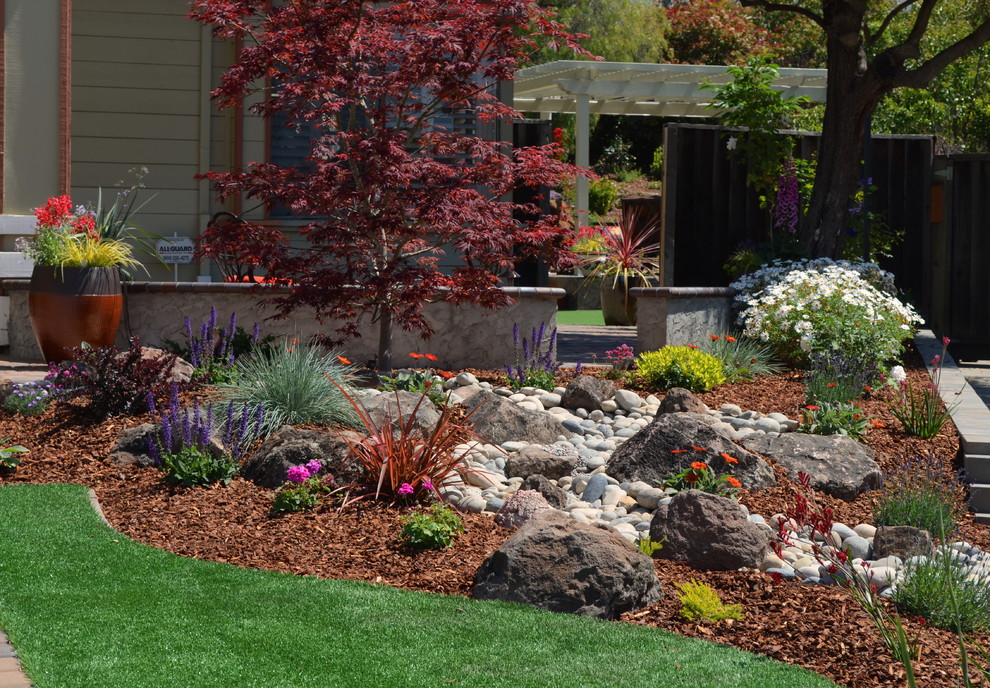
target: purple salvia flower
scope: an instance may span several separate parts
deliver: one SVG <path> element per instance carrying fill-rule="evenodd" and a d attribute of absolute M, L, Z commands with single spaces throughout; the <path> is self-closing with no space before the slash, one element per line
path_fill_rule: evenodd
<path fill-rule="evenodd" d="M 541 348 L 543 344 L 545 332 L 545 322 L 541 322 L 538 330 L 538 334 L 533 343 L 537 346 Z"/>
<path fill-rule="evenodd" d="M 582 373 L 582 363 L 583 362 L 579 361 L 576 363 L 575 370 L 575 376 L 580 376 Z"/>
<path fill-rule="evenodd" d="M 168 416 L 163 416 L 161 420 L 161 431 L 162 443 L 165 451 L 171 453 L 173 449 L 173 430 L 171 421 Z"/>
<path fill-rule="evenodd" d="M 184 320 L 186 338 L 187 342 L 191 346 L 193 340 L 192 327 L 190 318 L 187 315 Z"/>
<path fill-rule="evenodd" d="M 249 417 L 250 417 L 250 410 L 247 404 L 245 404 L 242 409 L 240 424 L 235 439 L 235 444 L 240 444 L 247 433 Z"/>
<path fill-rule="evenodd" d="M 153 419 L 154 419 L 156 415 L 156 411 L 155 400 L 154 395 L 149 391 L 146 396 L 145 400 L 147 408 Z"/>
<path fill-rule="evenodd" d="M 205 448 L 210 446 L 210 439 L 212 432 L 212 406 L 208 406 L 205 421 L 199 425 L 199 433 L 198 444 Z"/>
<path fill-rule="evenodd" d="M 198 399 L 194 399 L 193 408 L 193 427 L 197 432 L 202 425 L 202 417 Z"/>
<path fill-rule="evenodd" d="M 183 446 L 191 446 L 193 442 L 192 424 L 190 421 L 190 413 L 187 411 L 182 414 L 182 436 Z"/>
<path fill-rule="evenodd" d="M 255 322 L 252 335 L 252 344 L 256 344 L 258 342 L 260 335 L 260 325 Z"/>
<path fill-rule="evenodd" d="M 146 438 L 148 453 L 152 460 L 155 466 L 161 465 L 161 453 L 158 444 L 152 435 L 148 435 Z"/>
<path fill-rule="evenodd" d="M 178 383 L 173 383 L 169 400 L 168 416 L 173 423 L 179 418 L 180 412 L 180 405 Z"/>
<path fill-rule="evenodd" d="M 234 407 L 232 403 L 228 403 L 226 410 L 226 415 L 225 430 L 223 440 L 224 447 L 230 448 L 234 430 Z"/>
<path fill-rule="evenodd" d="M 528 365 L 529 361 L 529 344 L 528 340 L 524 338 L 522 341 L 523 357 L 524 360 Z"/>
<path fill-rule="evenodd" d="M 518 351 L 519 345 L 519 327 L 518 323 L 515 323 L 513 329 L 513 340 L 514 346 Z"/>

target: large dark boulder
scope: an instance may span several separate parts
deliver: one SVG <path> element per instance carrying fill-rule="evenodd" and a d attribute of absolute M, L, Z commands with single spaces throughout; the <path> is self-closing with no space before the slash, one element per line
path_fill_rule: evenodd
<path fill-rule="evenodd" d="M 776 481 L 771 467 L 761 458 L 745 450 L 715 431 L 705 419 L 694 414 L 682 413 L 658 415 L 655 420 L 616 449 L 607 465 L 607 474 L 622 482 L 640 481 L 654 485 L 687 469 L 692 462 L 700 461 L 708 464 L 716 473 L 733 475 L 741 482 L 744 488 L 758 490 L 775 485 Z M 738 463 L 727 461 L 723 454 L 727 455 Z"/>
<path fill-rule="evenodd" d="M 745 567 L 755 568 L 761 563 L 769 542 L 769 531 L 749 521 L 745 512 L 735 500 L 696 490 L 689 490 L 675 494 L 668 504 L 660 505 L 654 514 L 650 529 L 650 538 L 655 542 L 663 542 L 662 548 L 654 555 L 659 558 L 684 562 L 693 567 L 704 570 L 733 570 Z"/>
<path fill-rule="evenodd" d="M 881 487 L 882 474 L 879 466 L 874 459 L 874 452 L 867 446 L 848 437 L 837 435 L 824 436 L 799 433 L 789 433 L 778 437 L 762 435 L 751 435 L 743 440 L 743 445 L 748 449 L 773 459 L 788 472 L 789 478 L 796 480 L 801 472 L 809 474 L 811 487 L 844 500 L 851 500 L 863 492 Z"/>
<path fill-rule="evenodd" d="M 338 434 L 314 430 L 297 429 L 291 426 L 284 426 L 269 438 L 247 459 L 241 470 L 242 476 L 262 487 L 275 488 L 286 482 L 288 467 L 302 465 L 312 460 L 322 461 L 325 473 L 333 474 L 340 482 L 357 476 L 360 471 L 359 465 L 349 458 L 349 444 Z"/>
<path fill-rule="evenodd" d="M 701 414 L 705 414 L 709 410 L 706 404 L 702 401 L 689 390 L 679 387 L 675 387 L 668 390 L 664 396 L 658 408 L 657 414 L 677 413 L 682 412 Z"/>
<path fill-rule="evenodd" d="M 476 575 L 472 595 L 477 599 L 519 602 L 547 610 L 613 619 L 624 612 L 644 607 L 660 599 L 661 588 L 651 559 L 619 535 L 601 526 L 583 525 L 558 512 L 550 511 L 528 521 L 482 564 Z"/>
<path fill-rule="evenodd" d="M 413 429 L 422 436 L 431 433 L 440 418 L 440 414 L 433 403 L 428 399 L 419 394 L 405 391 L 389 391 L 370 397 L 360 396 L 360 402 L 370 416 L 380 427 L 390 420 L 394 421 L 403 426 L 414 413 Z"/>
<path fill-rule="evenodd" d="M 571 474 L 578 464 L 578 454 L 564 451 L 553 445 L 549 445 L 545 448 L 537 445 L 531 445 L 508 457 L 506 462 L 505 471 L 507 477 L 517 477 L 526 478 L 532 475 L 542 475 L 551 479 L 557 479 Z"/>
<path fill-rule="evenodd" d="M 931 556 L 933 552 L 933 543 L 931 535 L 928 531 L 909 526 L 883 526 L 878 528 L 874 536 L 873 545 L 873 559 L 879 559 L 894 555 L 904 560 L 914 556 Z"/>
<path fill-rule="evenodd" d="M 522 488 L 528 490 L 533 490 L 540 493 L 545 498 L 549 505 L 556 509 L 564 509 L 569 501 L 567 492 L 553 483 L 543 475 L 531 475 L 524 480 Z"/>
<path fill-rule="evenodd" d="M 488 443 L 499 445 L 507 441 L 520 441 L 532 444 L 551 444 L 560 436 L 569 435 L 561 423 L 549 414 L 523 408 L 510 401 L 487 390 L 482 390 L 471 397 L 463 405 L 468 412 L 474 412 L 469 421 L 474 427 L 474 431 Z"/>
<path fill-rule="evenodd" d="M 590 411 L 600 408 L 602 402 L 614 396 L 616 391 L 615 385 L 611 381 L 589 375 L 581 375 L 569 382 L 561 399 L 561 404 L 564 408 L 571 409 L 583 408 Z"/>

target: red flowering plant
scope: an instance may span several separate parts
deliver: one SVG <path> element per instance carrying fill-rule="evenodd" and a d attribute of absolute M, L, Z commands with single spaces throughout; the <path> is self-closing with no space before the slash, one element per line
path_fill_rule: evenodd
<path fill-rule="evenodd" d="M 432 368 L 418 369 L 404 368 L 396 371 L 393 376 L 380 375 L 383 390 L 390 391 L 405 391 L 420 394 L 425 394 L 434 404 L 439 406 L 446 403 L 446 397 L 442 388 L 442 382 Z M 423 360 L 434 362 L 439 360 L 436 355 L 428 353 L 409 352 L 409 356 L 418 362 Z"/>
<path fill-rule="evenodd" d="M 35 236 L 17 240 L 18 247 L 27 259 L 31 260 L 37 265 L 56 267 L 84 267 L 135 266 L 139 264 L 131 257 L 131 247 L 120 240 L 101 237 L 99 230 L 98 217 L 83 206 L 73 206 L 70 195 L 49 198 L 44 206 L 37 207 L 34 212 L 37 222 Z"/>
<path fill-rule="evenodd" d="M 841 435 L 850 437 L 857 440 L 862 440 L 871 424 L 872 419 L 863 412 L 859 403 L 855 401 L 851 402 L 823 401 L 816 404 L 808 404 L 802 410 L 802 419 L 796 431 L 804 433 L 822 435 Z"/>
<path fill-rule="evenodd" d="M 664 480 L 659 483 L 668 495 L 672 495 L 685 490 L 694 489 L 722 496 L 734 498 L 743 486 L 741 482 L 736 477 L 729 474 L 719 474 L 706 461 L 692 461 L 685 470 Z M 739 464 L 738 459 L 725 452 L 720 452 L 719 457 L 727 467 Z M 692 445 L 690 449 L 673 450 L 672 453 L 700 452 L 707 453 L 708 449 Z"/>

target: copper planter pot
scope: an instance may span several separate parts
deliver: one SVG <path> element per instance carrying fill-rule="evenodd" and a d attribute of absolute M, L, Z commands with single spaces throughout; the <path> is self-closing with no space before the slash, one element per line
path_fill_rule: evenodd
<path fill-rule="evenodd" d="M 61 362 L 69 358 L 71 349 L 85 342 L 94 347 L 113 345 L 119 327 L 123 303 L 119 272 L 116 267 L 66 267 L 36 266 L 32 273 L 29 296 L 29 310 L 32 327 L 37 341 L 46 361 Z"/>

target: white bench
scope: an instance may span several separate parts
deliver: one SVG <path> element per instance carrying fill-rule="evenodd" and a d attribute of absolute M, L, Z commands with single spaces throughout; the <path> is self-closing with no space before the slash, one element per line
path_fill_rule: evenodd
<path fill-rule="evenodd" d="M 26 259 L 20 251 L 16 251 L 13 244 L 16 237 L 29 236 L 34 234 L 36 219 L 31 215 L 0 215 L 0 263 L 0 279 L 30 278 L 34 266 L 33 261 Z M 8 332 L 9 314 L 9 297 L 5 295 L 0 295 L 0 346 L 7 346 L 9 342 Z"/>

